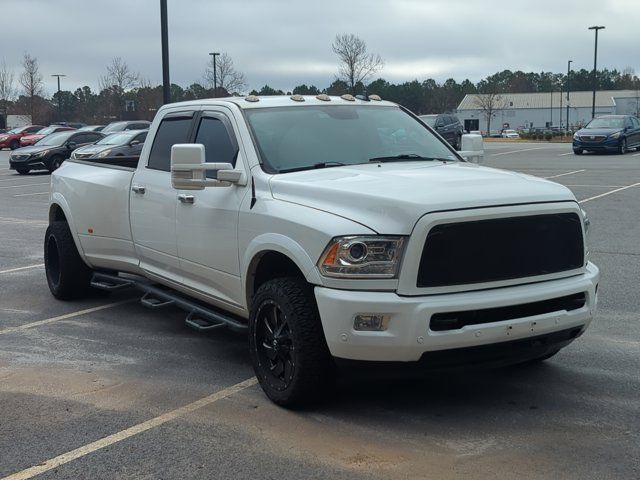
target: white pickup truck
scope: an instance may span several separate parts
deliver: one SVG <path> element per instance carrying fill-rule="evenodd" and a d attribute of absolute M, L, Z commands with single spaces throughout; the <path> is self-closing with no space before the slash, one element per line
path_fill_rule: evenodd
<path fill-rule="evenodd" d="M 145 292 L 142 303 L 152 308 L 171 304 L 187 310 L 187 324 L 201 330 L 223 326 L 248 331 L 251 356 L 257 378 L 270 399 L 285 406 L 315 398 L 330 388 L 337 364 L 365 361 L 373 368 L 390 362 L 431 366 L 536 361 L 550 357 L 581 334 L 590 323 L 597 303 L 598 269 L 589 261 L 586 240 L 588 221 L 572 193 L 562 185 L 531 176 L 479 166 L 465 161 L 441 138 L 406 109 L 375 96 L 362 98 L 313 96 L 210 99 L 167 105 L 158 110 L 136 168 L 104 159 L 99 162 L 68 160 L 52 175 L 49 218 L 44 247 L 47 280 L 54 297 L 64 299 L 83 294 L 91 287 L 110 289 L 136 287 Z"/>

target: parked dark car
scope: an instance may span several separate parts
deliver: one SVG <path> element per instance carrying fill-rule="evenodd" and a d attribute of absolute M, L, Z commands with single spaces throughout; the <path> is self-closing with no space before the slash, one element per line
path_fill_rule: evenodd
<path fill-rule="evenodd" d="M 66 126 L 56 125 L 51 125 L 51 126 L 43 128 L 34 134 L 27 135 L 23 136 L 20 140 L 20 146 L 23 147 L 33 145 L 40 140 L 50 134 L 60 132 L 66 131 L 75 130 L 74 128 Z"/>
<path fill-rule="evenodd" d="M 74 130 L 50 134 L 36 143 L 35 145 L 17 149 L 11 153 L 9 161 L 10 169 L 16 170 L 20 174 L 26 174 L 31 170 L 35 170 L 46 169 L 52 172 L 58 168 L 64 160 L 68 158 L 72 151 L 81 146 L 91 144 L 104 137 L 100 132 L 78 132 Z"/>
<path fill-rule="evenodd" d="M 616 152 L 622 154 L 626 153 L 630 149 L 636 149 L 640 148 L 640 122 L 636 117 L 628 115 L 605 115 L 593 119 L 583 128 L 577 131 L 573 137 L 573 152 L 579 156 L 584 151 L 603 151 Z"/>
<path fill-rule="evenodd" d="M 33 134 L 46 127 L 40 125 L 26 125 L 28 126 L 18 127 L 10 130 L 4 134 L 0 134 L 0 149 L 7 148 L 14 150 L 20 147 L 20 139 L 24 136 Z"/>
<path fill-rule="evenodd" d="M 148 131 L 130 130 L 111 134 L 103 138 L 94 144 L 85 146 L 74 150 L 71 155 L 71 159 L 83 159 L 124 156 L 129 157 L 139 156 L 142 150 Z"/>
<path fill-rule="evenodd" d="M 141 121 L 123 121 L 113 122 L 106 126 L 102 131 L 102 133 L 106 134 L 128 130 L 144 130 L 149 128 L 151 123 L 147 121 L 139 120 Z"/>
<path fill-rule="evenodd" d="M 455 115 L 447 114 L 434 114 L 432 115 L 423 115 L 419 116 L 420 119 L 433 129 L 456 149 L 459 150 L 461 145 L 461 139 L 464 129 L 460 121 Z"/>
<path fill-rule="evenodd" d="M 78 131 L 94 131 L 98 132 L 103 130 L 105 127 L 105 125 L 87 125 L 78 129 Z"/>

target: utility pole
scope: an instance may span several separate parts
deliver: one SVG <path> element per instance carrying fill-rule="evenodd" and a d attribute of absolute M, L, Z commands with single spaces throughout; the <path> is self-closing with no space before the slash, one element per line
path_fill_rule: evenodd
<path fill-rule="evenodd" d="M 597 77 L 597 55 L 598 35 L 598 31 L 605 28 L 605 26 L 592 26 L 587 29 L 591 30 L 595 30 L 595 39 L 594 58 L 593 81 L 593 85 L 592 108 L 592 118 L 595 118 L 595 103 L 596 99 Z"/>
<path fill-rule="evenodd" d="M 62 74 L 53 74 L 52 77 L 57 77 L 57 82 L 58 102 L 58 121 L 62 121 L 61 108 L 61 96 L 60 77 L 66 77 L 66 75 Z"/>
<path fill-rule="evenodd" d="M 561 132 L 563 128 L 563 124 L 562 115 L 563 115 L 562 108 L 562 99 L 563 101 L 562 95 L 563 91 L 562 90 L 562 84 L 560 84 L 560 105 L 559 109 L 560 115 L 560 119 L 559 124 Z"/>
<path fill-rule="evenodd" d="M 162 58 L 163 89 L 163 104 L 171 103 L 170 92 L 169 61 L 168 40 L 167 2 L 168 0 L 160 0 L 161 26 L 161 36 Z"/>
<path fill-rule="evenodd" d="M 217 73 L 216 60 L 216 56 L 220 55 L 221 54 L 216 52 L 212 52 L 208 54 L 213 57 L 213 64 L 214 84 L 214 97 L 217 97 Z"/>
<path fill-rule="evenodd" d="M 551 87 L 550 107 L 550 122 L 549 127 L 551 128 L 553 125 L 553 87 Z"/>
<path fill-rule="evenodd" d="M 567 99 L 566 112 L 566 117 L 567 129 L 568 131 L 570 127 L 569 118 L 570 96 L 570 66 L 573 61 L 572 60 L 568 60 L 567 79 L 567 96 L 566 101 Z"/>

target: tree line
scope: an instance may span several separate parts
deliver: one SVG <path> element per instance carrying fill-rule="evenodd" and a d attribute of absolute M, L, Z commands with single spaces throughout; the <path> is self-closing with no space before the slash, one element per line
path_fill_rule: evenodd
<path fill-rule="evenodd" d="M 452 78 L 440 83 L 433 79 L 415 80 L 394 84 L 382 78 L 371 80 L 385 64 L 379 55 L 368 52 L 365 42 L 353 34 L 342 34 L 335 37 L 332 48 L 338 59 L 337 73 L 332 83 L 324 87 L 301 84 L 288 91 L 268 85 L 248 92 L 254 95 L 280 95 L 287 94 L 316 95 L 322 93 L 331 95 L 375 93 L 385 99 L 401 104 L 417 114 L 452 112 L 467 94 L 492 94 L 567 91 L 567 73 L 531 72 L 503 70 L 474 83 L 468 79 L 459 82 Z M 4 62 L 0 63 L 0 110 L 8 114 L 30 114 L 34 123 L 47 124 L 56 121 L 75 121 L 101 124 L 120 119 L 152 119 L 162 103 L 162 86 L 152 84 L 128 66 L 126 61 L 119 57 L 113 58 L 99 79 L 99 91 L 94 91 L 88 86 L 56 92 L 49 98 L 45 97 L 43 78 L 36 58 L 25 52 L 22 63 L 22 71 L 16 78 Z M 215 64 L 216 76 L 213 72 L 213 58 L 207 65 L 202 80 L 185 87 L 172 83 L 170 89 L 172 102 L 233 95 L 242 95 L 247 93 L 247 82 L 244 74 L 236 69 L 230 55 L 222 53 Z M 621 71 L 604 69 L 597 72 L 597 90 L 640 89 L 640 79 L 630 67 Z M 571 91 L 592 90 L 592 70 L 571 70 L 569 78 Z"/>

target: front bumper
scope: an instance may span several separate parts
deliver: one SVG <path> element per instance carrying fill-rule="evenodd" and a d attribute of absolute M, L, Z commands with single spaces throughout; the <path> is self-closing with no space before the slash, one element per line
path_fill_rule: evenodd
<path fill-rule="evenodd" d="M 596 287 L 599 280 L 599 269 L 589 262 L 585 273 L 567 278 L 530 284 L 479 291 L 409 297 L 399 295 L 393 292 L 351 291 L 316 287 L 315 294 L 326 340 L 331 353 L 334 357 L 352 360 L 402 362 L 418 361 L 425 353 L 489 345 L 529 338 L 576 328 L 582 330 L 588 326 L 595 311 L 597 300 Z M 466 326 L 456 330 L 432 331 L 429 327 L 431 316 L 438 313 L 485 309 L 537 302 L 582 292 L 586 293 L 586 301 L 583 307 L 568 311 L 564 310 L 521 318 Z M 363 314 L 384 314 L 390 318 L 387 330 L 376 332 L 353 330 L 354 315 Z"/>
<path fill-rule="evenodd" d="M 15 170 L 19 168 L 40 169 L 47 169 L 46 161 L 46 157 L 34 158 L 23 160 L 15 160 L 10 157 L 9 162 L 9 169 Z"/>
<path fill-rule="evenodd" d="M 592 142 L 577 140 L 573 139 L 573 149 L 576 150 L 580 149 L 590 151 L 601 151 L 616 152 L 619 150 L 621 141 L 623 137 L 615 139 L 611 139 L 607 138 L 605 140 L 597 142 Z"/>

